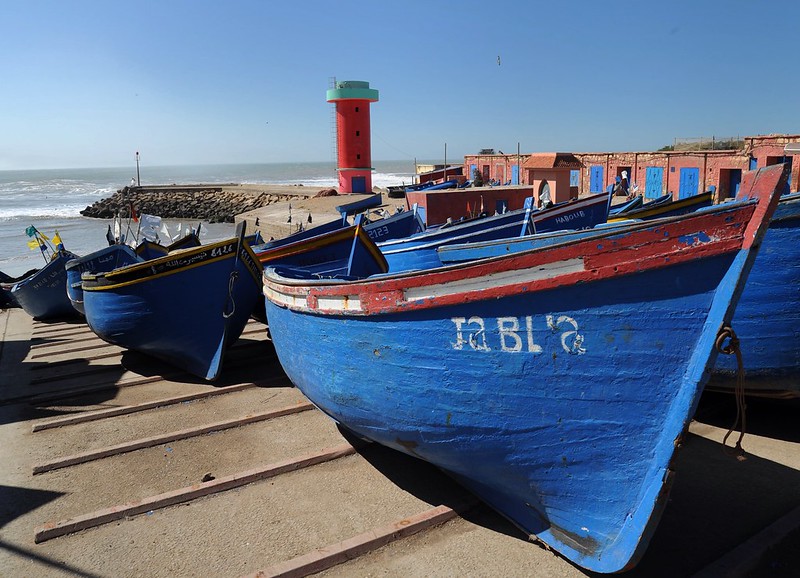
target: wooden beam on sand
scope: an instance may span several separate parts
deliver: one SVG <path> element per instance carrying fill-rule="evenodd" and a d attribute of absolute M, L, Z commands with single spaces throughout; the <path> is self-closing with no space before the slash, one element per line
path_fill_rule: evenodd
<path fill-rule="evenodd" d="M 439 506 L 391 523 L 385 526 L 376 528 L 341 542 L 321 548 L 287 561 L 279 563 L 249 575 L 245 578 L 300 578 L 324 571 L 337 565 L 371 552 L 390 543 L 442 524 L 457 516 L 474 503 L 469 503 L 455 509 L 445 506 Z"/>
<path fill-rule="evenodd" d="M 254 482 L 347 456 L 355 453 L 355 448 L 349 444 L 343 444 L 328 449 L 227 476 L 207 482 L 198 483 L 191 486 L 94 512 L 62 521 L 47 523 L 35 530 L 34 543 L 39 543 L 61 536 L 105 524 L 110 522 L 193 500 L 201 497 L 239 487 Z"/>
<path fill-rule="evenodd" d="M 107 447 L 76 454 L 34 466 L 32 473 L 35 475 L 112 456 L 117 455 L 197 436 L 259 422 L 314 409 L 314 405 L 306 401 L 280 409 L 252 414 L 231 420 L 222 421 L 207 425 L 173 432 L 147 438 L 143 438 Z"/>

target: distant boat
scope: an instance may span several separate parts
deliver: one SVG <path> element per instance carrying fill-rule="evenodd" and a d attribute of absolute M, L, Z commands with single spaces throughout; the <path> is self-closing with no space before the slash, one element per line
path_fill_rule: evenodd
<path fill-rule="evenodd" d="M 627 234 L 606 236 L 449 267 L 350 281 L 316 279 L 270 266 L 263 276 L 270 332 L 281 363 L 290 379 L 317 407 L 357 435 L 427 461 L 443 469 L 535 539 L 592 572 L 617 572 L 632 568 L 643 553 L 663 510 L 674 474 L 673 457 L 693 415 L 716 355 L 714 345 L 728 324 L 788 173 L 780 166 L 742 175 L 742 198 L 754 198 L 650 224 Z"/>
<path fill-rule="evenodd" d="M 678 201 L 671 200 L 671 195 L 666 199 L 656 204 L 641 207 L 640 209 L 628 211 L 621 215 L 608 218 L 609 222 L 625 219 L 650 219 L 684 214 L 695 211 L 700 208 L 711 206 L 713 202 L 713 193 L 709 191 L 704 193 L 677 200 Z"/>
<path fill-rule="evenodd" d="M 532 197 L 525 200 L 525 208 L 489 217 L 468 220 L 463 222 L 431 229 L 424 232 L 401 239 L 379 243 L 380 248 L 387 260 L 390 272 L 397 272 L 435 267 L 441 265 L 437 252 L 438 247 L 460 243 L 472 243 L 520 236 L 538 232 L 589 227 L 606 221 L 610 195 L 595 195 L 583 199 L 558 204 L 550 208 L 536 211 L 532 210 Z"/>
<path fill-rule="evenodd" d="M 77 314 L 71 304 L 66 292 L 66 279 L 65 264 L 78 256 L 69 251 L 61 249 L 54 252 L 50 260 L 45 266 L 26 278 L 15 283 L 10 290 L 11 298 L 33 318 L 43 320 L 64 317 L 71 317 Z"/>
<path fill-rule="evenodd" d="M 609 211 L 609 216 L 623 214 L 628 211 L 639 208 L 643 205 L 643 199 L 639 194 L 632 199 L 626 202 L 611 207 Z"/>
<path fill-rule="evenodd" d="M 377 207 L 382 204 L 382 193 L 377 193 L 365 198 L 348 203 L 336 206 L 335 210 L 344 216 L 352 215 L 363 212 L 371 208 Z"/>
<path fill-rule="evenodd" d="M 782 196 L 773 217 L 734 315 L 732 326 L 739 338 L 745 372 L 745 392 L 750 395 L 788 398 L 800 396 L 800 192 Z M 736 385 L 737 363 L 734 355 L 723 355 L 718 358 L 708 389 L 732 392 Z"/>

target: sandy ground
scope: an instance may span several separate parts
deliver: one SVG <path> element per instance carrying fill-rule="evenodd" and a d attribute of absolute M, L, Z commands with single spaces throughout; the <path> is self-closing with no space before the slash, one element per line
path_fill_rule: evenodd
<path fill-rule="evenodd" d="M 36 475 L 32 466 L 80 452 L 305 402 L 284 376 L 262 326 L 253 323 L 227 359 L 224 381 L 210 385 L 175 372 L 157 361 L 101 343 L 79 322 L 57 330 L 33 321 L 19 309 L 0 312 L 0 465 L 0 573 L 4 576 L 242 576 L 438 506 L 455 504 L 470 497 L 453 482 L 431 466 L 372 444 L 360 449 L 356 454 L 171 507 L 156 510 L 36 544 L 34 531 L 46 524 L 199 483 L 208 474 L 218 478 L 346 443 L 330 419 L 313 410 L 142 449 Z M 796 569 L 799 533 L 783 533 L 743 555 L 739 546 L 788 515 L 800 520 L 800 430 L 797 426 L 798 403 L 751 399 L 748 409 L 747 460 L 739 461 L 724 452 L 720 443 L 735 412 L 733 399 L 719 394 L 705 397 L 675 462 L 675 482 L 666 511 L 642 561 L 628 576 L 691 576 L 732 554 L 736 571 L 718 575 L 792 575 L 782 571 Z M 556 555 L 526 541 L 519 531 L 487 508 L 479 505 L 441 526 L 391 544 L 322 573 L 326 576 L 525 576 L 570 577 L 589 575 Z M 66 416 L 264 379 L 270 383 L 242 391 L 118 417 L 34 432 L 31 425 Z M 113 386 L 91 394 L 46 401 L 44 396 L 95 384 Z M 121 387 L 132 380 L 161 375 L 166 378 L 139 385 Z M 766 550 L 772 541 L 782 544 L 775 551 Z"/>

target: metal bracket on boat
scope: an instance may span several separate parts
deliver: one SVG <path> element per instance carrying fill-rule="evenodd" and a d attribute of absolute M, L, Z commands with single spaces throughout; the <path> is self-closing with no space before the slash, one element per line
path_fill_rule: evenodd
<path fill-rule="evenodd" d="M 233 296 L 233 289 L 235 284 L 238 279 L 238 271 L 233 270 L 230 275 L 228 287 L 228 302 L 230 305 L 230 311 L 223 310 L 223 317 L 226 319 L 230 318 L 235 312 L 236 308 L 235 300 Z M 227 303 L 226 308 L 227 310 Z"/>
<path fill-rule="evenodd" d="M 740 462 L 746 459 L 741 443 L 746 431 L 746 406 L 744 389 L 745 383 L 745 373 L 739 340 L 734 331 L 730 326 L 725 325 L 719 330 L 715 343 L 716 350 L 727 355 L 735 354 L 737 359 L 737 379 L 735 389 L 736 411 L 736 418 L 728 431 L 725 435 L 722 442 L 724 451 L 728 448 L 727 443 L 728 438 L 736 428 L 741 420 L 741 425 L 739 437 L 734 447 L 736 457 Z M 728 344 L 724 345 L 727 339 Z"/>

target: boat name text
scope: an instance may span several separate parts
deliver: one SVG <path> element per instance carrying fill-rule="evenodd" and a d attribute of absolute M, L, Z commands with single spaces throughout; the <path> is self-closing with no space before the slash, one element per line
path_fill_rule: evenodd
<path fill-rule="evenodd" d="M 475 351 L 490 351 L 495 348 L 508 353 L 525 352 L 538 355 L 543 353 L 543 348 L 534 338 L 534 316 L 516 317 L 501 317 L 490 319 L 474 316 L 469 318 L 463 317 L 450 318 L 455 327 L 456 339 L 452 344 L 453 349 L 462 350 L 467 346 Z M 576 320 L 566 315 L 545 315 L 545 330 L 553 334 L 561 331 L 560 340 L 562 348 L 568 353 L 578 356 L 586 353 L 583 335 L 579 333 L 579 327 Z M 498 342 L 493 348 L 489 342 Z"/>

